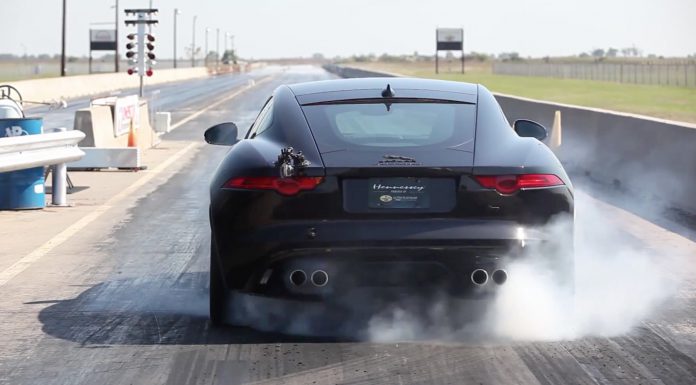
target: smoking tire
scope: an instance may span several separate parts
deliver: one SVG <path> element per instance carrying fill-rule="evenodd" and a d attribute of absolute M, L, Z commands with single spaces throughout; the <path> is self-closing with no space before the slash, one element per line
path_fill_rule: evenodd
<path fill-rule="evenodd" d="M 215 240 L 211 238 L 210 264 L 209 285 L 209 291 L 210 307 L 209 311 L 210 321 L 213 326 L 219 326 L 225 323 L 225 305 L 226 301 L 225 290 L 221 271 L 219 265 Z"/>

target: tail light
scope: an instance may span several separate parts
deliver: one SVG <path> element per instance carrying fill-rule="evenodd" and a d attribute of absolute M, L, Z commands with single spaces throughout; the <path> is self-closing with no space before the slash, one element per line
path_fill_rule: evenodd
<path fill-rule="evenodd" d="M 513 194 L 521 189 L 530 188 L 540 188 L 564 185 L 563 181 L 555 175 L 551 174 L 524 174 L 520 175 L 506 175 L 498 176 L 480 175 L 475 177 L 479 184 L 485 188 L 494 189 L 498 192 L 506 195 Z"/>
<path fill-rule="evenodd" d="M 289 196 L 295 195 L 304 190 L 312 190 L 323 181 L 323 177 L 294 177 L 290 178 L 270 177 L 237 177 L 231 179 L 224 184 L 223 188 L 230 188 L 254 190 L 274 190 L 282 195 Z"/>

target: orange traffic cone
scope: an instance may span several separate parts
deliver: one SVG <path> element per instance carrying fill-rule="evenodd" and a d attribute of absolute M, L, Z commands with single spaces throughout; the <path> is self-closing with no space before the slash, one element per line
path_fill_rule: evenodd
<path fill-rule="evenodd" d="M 132 118 L 130 121 L 130 127 L 128 137 L 128 147 L 137 147 L 137 137 Z"/>

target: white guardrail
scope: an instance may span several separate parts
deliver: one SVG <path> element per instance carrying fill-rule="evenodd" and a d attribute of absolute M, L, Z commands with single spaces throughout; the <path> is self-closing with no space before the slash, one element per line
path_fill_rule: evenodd
<path fill-rule="evenodd" d="M 67 131 L 63 128 L 58 128 L 55 132 L 42 134 L 0 138 L 0 172 L 6 172 L 44 166 L 52 165 L 53 183 L 52 201 L 53 205 L 66 205 L 67 179 L 67 170 L 66 163 L 81 159 L 85 154 L 76 144 L 86 137 L 82 131 Z"/>

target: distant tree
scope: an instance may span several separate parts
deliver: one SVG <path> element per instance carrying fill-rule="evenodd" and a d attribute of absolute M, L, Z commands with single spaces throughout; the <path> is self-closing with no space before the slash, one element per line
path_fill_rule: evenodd
<path fill-rule="evenodd" d="M 476 61 L 483 62 L 487 61 L 489 59 L 489 55 L 485 53 L 481 53 L 477 52 L 474 51 L 467 55 L 466 56 L 467 59 Z"/>
<path fill-rule="evenodd" d="M 186 54 L 185 54 L 187 58 L 192 58 L 194 54 L 196 57 L 197 58 L 200 54 L 202 50 L 201 51 L 201 47 L 195 47 L 195 48 L 192 52 L 192 48 L 190 47 L 186 47 Z"/>
<path fill-rule="evenodd" d="M 229 49 L 223 53 L 222 59 L 221 59 L 223 64 L 236 64 L 237 62 L 237 58 L 235 50 L 231 49 Z"/>
<path fill-rule="evenodd" d="M 218 57 L 218 53 L 215 51 L 209 51 L 205 60 L 206 63 L 214 63 L 217 61 Z"/>
<path fill-rule="evenodd" d="M 618 53 L 618 49 L 614 48 L 609 48 L 606 53 L 606 56 L 609 57 L 616 57 Z"/>
<path fill-rule="evenodd" d="M 499 59 L 503 61 L 520 61 L 521 59 L 518 52 L 503 52 L 498 55 Z"/>
<path fill-rule="evenodd" d="M 324 61 L 325 59 L 324 55 L 321 53 L 315 53 L 312 55 L 312 59 L 316 61 Z"/>
<path fill-rule="evenodd" d="M 405 61 L 405 58 L 388 54 L 387 53 L 383 53 L 379 58 L 378 60 L 382 62 L 401 62 Z"/>
<path fill-rule="evenodd" d="M 583 52 L 579 54 L 578 57 L 582 58 L 586 58 L 590 56 L 587 52 Z"/>
<path fill-rule="evenodd" d="M 639 57 L 642 55 L 642 51 L 636 47 L 634 45 L 633 47 L 629 47 L 623 48 L 621 50 L 622 55 L 626 57 L 630 56 L 633 57 Z"/>
<path fill-rule="evenodd" d="M 592 56 L 598 58 L 604 57 L 605 56 L 605 52 L 603 49 L 599 48 L 598 49 L 594 49 L 592 52 Z"/>

